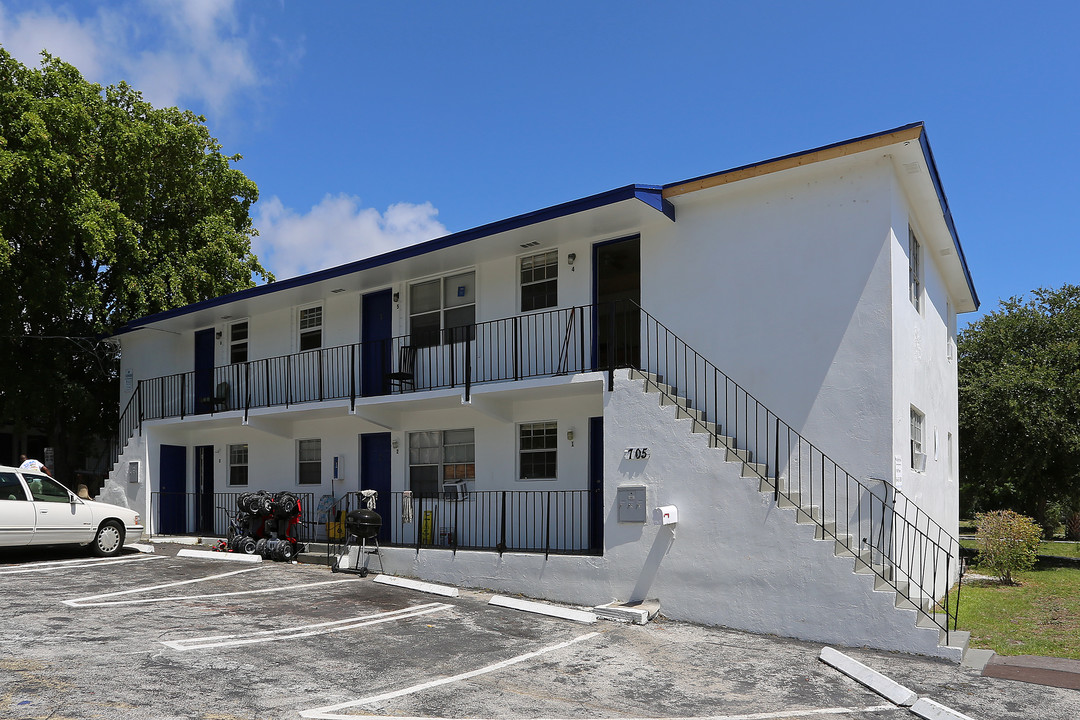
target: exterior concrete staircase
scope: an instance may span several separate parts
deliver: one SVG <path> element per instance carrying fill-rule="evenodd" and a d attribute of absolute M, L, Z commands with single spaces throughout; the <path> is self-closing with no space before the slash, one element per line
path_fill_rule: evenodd
<path fill-rule="evenodd" d="M 735 438 L 724 434 L 720 426 L 708 420 L 703 411 L 692 408 L 689 400 L 679 394 L 676 388 L 663 382 L 663 378 L 651 373 L 631 369 L 629 373 L 630 380 L 642 380 L 644 392 L 657 394 L 660 407 L 673 407 L 675 420 L 689 420 L 690 433 L 708 435 L 709 446 L 723 452 L 725 462 L 740 464 L 740 477 L 757 485 L 758 492 L 774 497 L 777 508 L 789 512 L 797 525 L 814 525 L 814 542 L 831 543 L 833 555 L 837 562 L 851 562 L 852 574 L 860 578 L 857 582 L 872 583 L 874 592 L 892 594 L 896 610 L 916 611 L 915 631 L 937 632 L 938 656 L 961 663 L 967 651 L 970 633 L 958 630 L 947 630 L 949 617 L 899 574 L 891 564 L 875 557 L 871 550 L 859 549 L 859 541 L 837 529 L 837 523 L 826 515 L 821 507 L 804 499 L 798 491 L 788 487 L 783 478 L 778 489 L 776 478 L 767 476 L 767 464 L 755 462 L 751 452 L 738 447 Z"/>

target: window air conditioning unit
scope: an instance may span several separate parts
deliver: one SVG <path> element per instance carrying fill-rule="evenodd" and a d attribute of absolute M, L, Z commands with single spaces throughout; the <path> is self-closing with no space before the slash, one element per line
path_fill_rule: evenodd
<path fill-rule="evenodd" d="M 452 482 L 444 483 L 443 500 L 460 501 L 467 498 L 468 492 L 467 483 L 463 481 L 461 482 Z"/>
<path fill-rule="evenodd" d="M 912 466 L 914 470 L 921 472 L 925 472 L 926 462 L 926 454 L 921 452 L 915 452 L 913 455 Z"/>

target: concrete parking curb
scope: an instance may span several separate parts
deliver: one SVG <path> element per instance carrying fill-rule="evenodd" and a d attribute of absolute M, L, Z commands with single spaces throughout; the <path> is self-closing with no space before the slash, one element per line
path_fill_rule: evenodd
<path fill-rule="evenodd" d="M 496 595 L 489 600 L 489 604 L 494 606 L 503 607 L 570 620 L 583 623 L 594 623 L 598 620 L 595 613 L 520 599 Z"/>
<path fill-rule="evenodd" d="M 910 707 L 911 712 L 927 720 L 973 720 L 971 717 L 947 707 L 927 698 L 921 698 Z"/>
<path fill-rule="evenodd" d="M 194 550 L 184 548 L 177 552 L 177 557 L 187 557 L 204 559 L 221 560 L 254 563 L 261 563 L 264 559 L 259 555 L 251 555 L 240 553 Z"/>
<path fill-rule="evenodd" d="M 427 593 L 450 597 L 458 597 L 460 593 L 458 588 L 449 586 L 440 585 L 383 574 L 379 574 L 373 578 L 373 582 L 415 590 Z"/>
<path fill-rule="evenodd" d="M 913 691 L 901 685 L 854 659 L 830 647 L 824 647 L 819 655 L 819 659 L 874 691 L 891 702 L 902 707 L 912 706 L 918 699 L 918 695 Z"/>

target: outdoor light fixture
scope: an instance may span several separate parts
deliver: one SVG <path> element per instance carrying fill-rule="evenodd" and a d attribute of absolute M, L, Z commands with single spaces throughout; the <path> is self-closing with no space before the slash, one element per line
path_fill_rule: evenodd
<path fill-rule="evenodd" d="M 399 292 L 395 291 L 392 295 L 392 299 L 394 303 L 398 303 L 400 295 Z"/>
<path fill-rule="evenodd" d="M 392 447 L 394 450 L 396 455 L 398 452 L 399 444 L 399 440 L 395 438 L 395 439 L 392 440 Z"/>
<path fill-rule="evenodd" d="M 573 427 L 567 431 L 566 435 L 567 439 L 571 444 L 572 448 L 574 445 L 574 438 L 575 436 Z"/>
<path fill-rule="evenodd" d="M 568 265 L 573 266 L 576 260 L 576 253 L 569 253 L 567 257 L 567 259 Z"/>

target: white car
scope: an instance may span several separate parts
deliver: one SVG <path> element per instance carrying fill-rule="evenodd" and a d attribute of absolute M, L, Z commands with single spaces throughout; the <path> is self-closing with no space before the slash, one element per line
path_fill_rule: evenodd
<path fill-rule="evenodd" d="M 39 472 L 20 470 L 14 467 L 0 466 L 0 546 L 14 546 L 70 544 L 89 545 L 96 555 L 106 557 L 118 554 L 125 543 L 137 541 L 144 530 L 137 512 L 119 506 L 80 499 L 57 481 Z"/>

